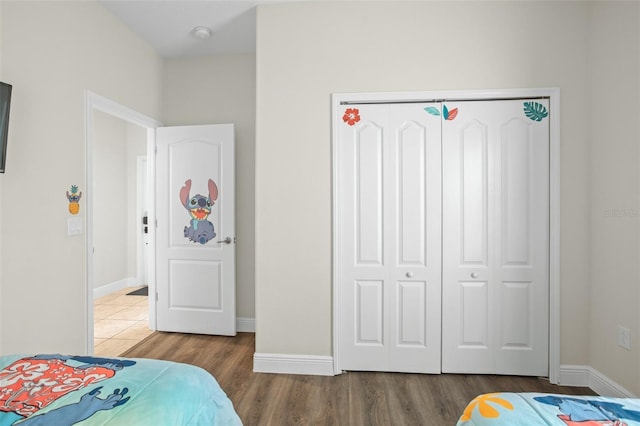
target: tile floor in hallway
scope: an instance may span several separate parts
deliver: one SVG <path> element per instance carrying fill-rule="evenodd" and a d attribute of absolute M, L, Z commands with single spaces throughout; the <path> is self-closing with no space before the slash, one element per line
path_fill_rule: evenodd
<path fill-rule="evenodd" d="M 94 300 L 94 356 L 118 356 L 152 333 L 148 326 L 148 296 L 140 296 L 128 295 L 126 294 L 141 287 L 129 287 Z"/>

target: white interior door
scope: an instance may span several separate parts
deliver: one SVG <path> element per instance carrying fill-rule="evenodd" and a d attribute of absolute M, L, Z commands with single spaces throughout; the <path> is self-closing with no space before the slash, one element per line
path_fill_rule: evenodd
<path fill-rule="evenodd" d="M 547 100 L 449 102 L 447 106 L 458 111 L 456 120 L 443 121 L 443 309 L 442 372 L 508 374 L 546 376 L 548 371 L 549 283 L 549 118 L 544 115 L 549 107 Z"/>
<path fill-rule="evenodd" d="M 336 267 L 339 272 L 337 285 L 340 297 L 341 336 L 340 369 L 434 373 L 440 373 L 441 239 L 440 119 L 425 112 L 426 105 L 411 104 L 407 105 L 369 105 L 347 106 L 340 111 L 339 140 L 337 159 L 337 236 L 339 254 Z"/>
<path fill-rule="evenodd" d="M 206 334 L 236 335 L 235 273 L 234 174 L 234 128 L 232 124 L 218 125 L 165 127 L 156 129 L 157 156 L 156 161 L 156 250 L 157 330 Z"/>

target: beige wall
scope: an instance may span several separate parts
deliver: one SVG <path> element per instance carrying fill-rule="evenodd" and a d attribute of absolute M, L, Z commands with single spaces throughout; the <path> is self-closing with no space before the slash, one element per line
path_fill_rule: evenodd
<path fill-rule="evenodd" d="M 331 174 L 330 95 L 334 92 L 440 90 L 561 87 L 561 222 L 561 363 L 589 365 L 589 237 L 588 142 L 590 114 L 587 67 L 591 6 L 584 2 L 311 2 L 260 6 L 258 10 L 257 44 L 256 191 L 256 353 L 332 355 Z"/>
<path fill-rule="evenodd" d="M 589 334 L 589 364 L 636 395 L 640 395 L 640 275 L 638 267 L 640 256 L 639 236 L 640 204 L 639 146 L 640 136 L 640 2 L 613 3 L 608 2 L 592 4 L 592 23 L 589 29 L 589 64 L 590 73 L 588 109 L 591 151 L 589 184 L 590 188 L 590 257 L 589 268 L 591 288 Z M 631 352 L 617 346 L 617 329 L 619 324 L 631 329 Z"/>
<path fill-rule="evenodd" d="M 255 82 L 256 72 L 254 54 L 243 54 L 241 55 L 222 55 L 211 57 L 167 60 L 165 67 L 166 88 L 164 102 L 164 116 L 166 125 L 184 125 L 234 123 L 236 135 L 236 265 L 237 293 L 237 316 L 241 318 L 255 318 L 254 258 L 255 188 Z"/>
<path fill-rule="evenodd" d="M 151 117 L 160 117 L 162 59 L 101 6 L 93 2 L 63 1 L 4 1 L 0 2 L 1 17 L 0 30 L 1 76 L 14 87 L 6 174 L 0 176 L 1 223 L 0 257 L 0 345 L 3 352 L 39 352 L 84 353 L 86 349 L 86 253 L 85 236 L 68 237 L 66 233 L 67 207 L 66 190 L 76 182 L 85 192 L 84 92 L 88 89 Z M 81 217 L 86 214 L 86 204 L 81 200 Z"/>
<path fill-rule="evenodd" d="M 127 172 L 127 151 L 126 122 L 99 111 L 94 111 L 93 179 L 94 254 L 93 258 L 94 276 L 94 287 L 99 287 L 128 278 L 127 225 L 127 215 L 128 211 L 127 194 L 128 179 Z"/>

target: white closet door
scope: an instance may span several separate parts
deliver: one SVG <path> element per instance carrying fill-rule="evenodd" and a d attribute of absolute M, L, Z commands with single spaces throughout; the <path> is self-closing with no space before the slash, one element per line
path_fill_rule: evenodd
<path fill-rule="evenodd" d="M 443 121 L 443 311 L 442 372 L 533 375 L 546 376 L 548 372 L 549 228 L 549 120 L 545 113 L 549 108 L 547 100 L 512 100 L 504 101 L 447 102 L 448 110 L 459 109 L 455 120 Z M 525 107 L 525 102 L 535 103 Z"/>
<path fill-rule="evenodd" d="M 337 157 L 337 236 L 339 243 L 337 287 L 340 293 L 341 345 L 339 365 L 342 370 L 361 370 L 440 373 L 441 291 L 441 213 L 440 120 L 424 111 L 426 105 L 410 104 L 405 105 L 363 105 L 344 107 L 345 123 L 339 126 L 339 141 Z M 349 120 L 349 114 L 359 120 Z"/>

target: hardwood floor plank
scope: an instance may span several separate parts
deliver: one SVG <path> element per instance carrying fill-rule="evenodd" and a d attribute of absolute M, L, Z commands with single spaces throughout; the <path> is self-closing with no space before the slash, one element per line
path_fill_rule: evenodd
<path fill-rule="evenodd" d="M 359 406 L 364 411 L 360 414 L 365 424 L 379 424 L 384 425 L 391 424 L 388 416 L 389 410 L 387 404 L 385 391 L 383 381 L 379 373 L 365 372 L 359 373 L 349 373 L 353 378 L 353 380 L 358 382 L 352 390 L 354 392 L 361 391 L 356 397 L 364 403 Z"/>
<path fill-rule="evenodd" d="M 246 393 L 242 398 L 236 398 L 232 399 L 237 411 L 245 426 L 256 425 L 260 424 L 261 418 L 264 418 L 264 413 L 272 402 L 272 395 L 270 391 L 274 376 L 265 374 L 255 374 L 252 378 Z M 229 397 L 232 398 L 232 394 L 228 392 Z"/>
<path fill-rule="evenodd" d="M 334 377 L 318 376 L 253 373 L 253 355 L 255 351 L 255 337 L 253 333 L 239 333 L 234 337 L 194 335 L 156 332 L 121 355 L 125 357 L 162 359 L 196 365 L 210 372 L 230 398 L 245 426 L 279 425 L 298 425 L 365 426 L 372 425 L 439 426 L 455 424 L 468 402 L 480 393 L 499 392 L 542 392 L 581 395 L 595 395 L 590 388 L 565 387 L 552 385 L 547 380 L 529 377 L 444 374 L 438 375 L 366 372 L 348 372 Z"/>

